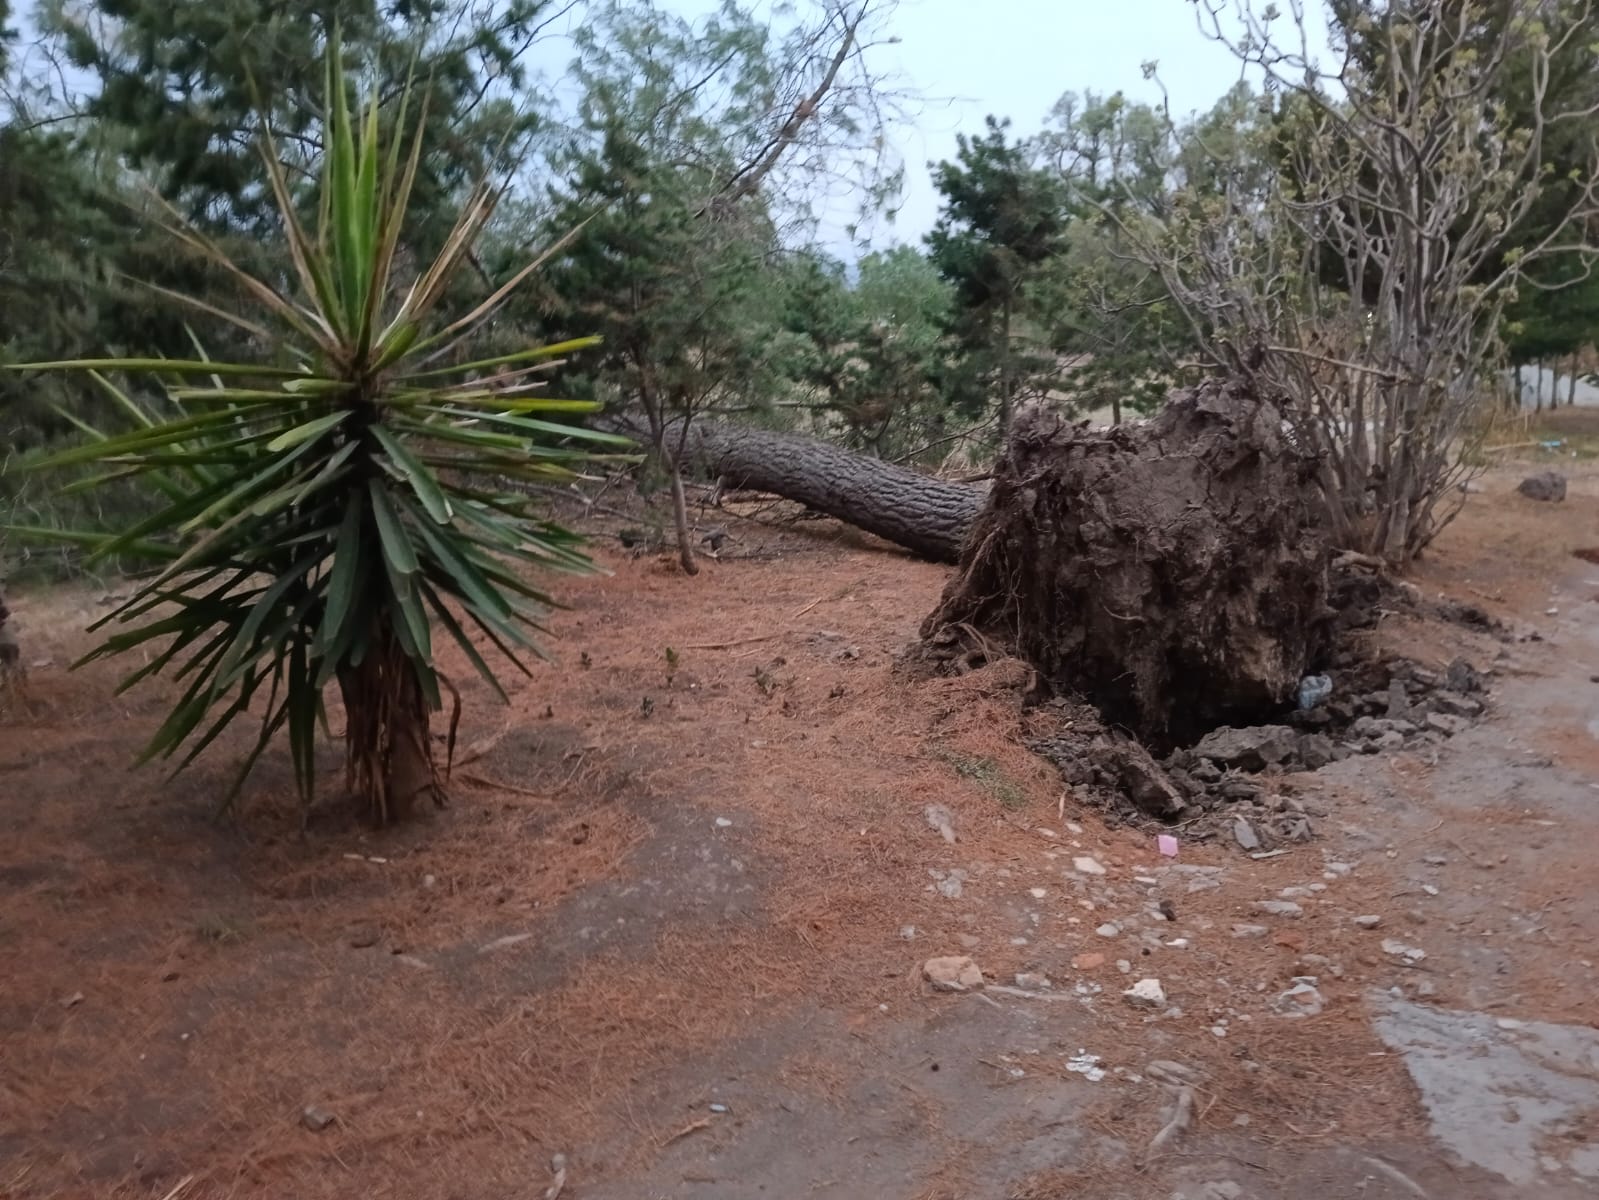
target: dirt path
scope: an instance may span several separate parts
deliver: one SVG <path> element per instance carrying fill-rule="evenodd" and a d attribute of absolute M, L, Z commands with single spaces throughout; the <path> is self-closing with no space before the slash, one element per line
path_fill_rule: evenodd
<path fill-rule="evenodd" d="M 188 1197 L 541 1197 L 562 1154 L 568 1199 L 804 1197 L 1222 1200 L 1579 1197 L 1599 1191 L 1599 1037 L 1591 1028 L 1599 934 L 1590 847 L 1599 843 L 1599 575 L 1569 554 L 1599 540 L 1599 473 L 1585 474 L 1563 506 L 1519 501 L 1510 475 L 1492 475 L 1417 582 L 1489 607 L 1541 642 L 1390 621 L 1381 636 L 1436 667 L 1463 653 L 1490 674 L 1491 717 L 1435 751 L 1356 758 L 1273 784 L 1316 820 L 1318 840 L 1261 862 L 1229 844 L 1182 842 L 1175 861 L 1159 854 L 1151 829 L 1108 826 L 1025 749 L 1013 667 L 909 686 L 891 669 L 946 575 L 876 549 L 745 531 L 740 554 L 689 582 L 654 560 L 615 559 L 613 579 L 578 584 L 558 622 L 562 663 L 522 682 L 509 713 L 472 692 L 455 806 L 418 829 L 374 839 L 327 809 L 302 840 L 281 767 L 263 775 L 237 828 L 205 821 L 235 751 L 224 749 L 177 783 L 122 768 L 160 706 L 156 692 L 111 701 L 111 675 L 34 667 L 30 709 L 0 728 L 0 955 L 0 1196 Z M 19 597 L 30 660 L 68 661 L 95 596 Z M 987 974 L 981 992 L 934 994 L 919 977 L 925 959 L 968 954 Z M 1151 1150 L 1185 1080 L 1192 1089 L 1192 1125 Z M 1165 1003 L 1135 1008 L 1121 993 L 1142 978 L 1159 979 Z M 1295 917 L 1261 913 L 1265 901 L 1298 905 Z M 334 1119 L 314 1132 L 307 1105 Z"/>

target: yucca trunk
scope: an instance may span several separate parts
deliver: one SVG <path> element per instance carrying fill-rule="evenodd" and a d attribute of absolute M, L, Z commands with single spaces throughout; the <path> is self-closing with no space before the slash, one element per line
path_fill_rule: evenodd
<path fill-rule="evenodd" d="M 373 644 L 359 666 L 347 667 L 338 677 L 346 714 L 346 756 L 347 784 L 352 793 L 366 802 L 370 821 L 379 826 L 407 819 L 421 800 L 430 799 L 442 807 L 443 795 L 432 751 L 429 704 L 416 667 L 386 624 L 375 633 Z"/>
<path fill-rule="evenodd" d="M 11 618 L 11 612 L 7 606 L 3 589 L 0 589 L 0 682 L 10 675 L 20 672 L 20 648 Z"/>

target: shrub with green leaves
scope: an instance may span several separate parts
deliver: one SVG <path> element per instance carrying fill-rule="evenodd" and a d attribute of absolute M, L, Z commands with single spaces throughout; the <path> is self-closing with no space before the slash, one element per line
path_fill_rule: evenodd
<path fill-rule="evenodd" d="M 122 685 L 167 672 L 184 688 L 140 761 L 182 753 L 180 770 L 247 712 L 259 719 L 258 733 L 228 800 L 275 737 L 286 730 L 300 793 L 309 803 L 314 783 L 314 742 L 326 685 L 337 682 L 344 703 L 347 781 L 379 824 L 402 817 L 422 798 L 443 799 L 428 719 L 451 686 L 434 664 L 435 624 L 503 698 L 475 634 L 521 669 L 550 601 L 527 570 L 591 571 L 574 534 L 543 519 L 524 490 L 508 493 L 502 480 L 527 484 L 570 480 L 587 463 L 625 448 L 625 441 L 559 419 L 596 406 L 540 396 L 538 374 L 593 338 L 474 360 L 470 338 L 543 260 L 531 262 L 469 312 L 451 318 L 438 311 L 447 287 L 493 212 L 500 192 L 485 181 L 473 190 L 438 257 L 405 287 L 395 277 L 422 144 L 419 132 L 402 146 L 410 93 L 401 99 L 393 138 L 382 137 L 377 96 L 353 111 L 336 41 L 328 51 L 325 144 L 310 229 L 266 130 L 261 154 L 293 258 L 289 286 L 251 275 L 174 209 L 165 209 L 169 229 L 183 245 L 229 272 L 244 299 L 236 311 L 175 295 L 244 329 L 260 354 L 247 362 L 137 358 L 34 363 L 21 370 L 88 370 L 132 421 L 132 431 L 111 434 L 85 427 L 89 441 L 31 465 L 36 468 L 92 463 L 101 468 L 76 488 L 136 477 L 160 493 L 158 510 L 113 534 L 12 527 L 13 534 L 75 541 L 102 559 L 146 558 L 158 567 L 102 624 L 120 625 L 85 660 L 137 650 L 149 657 Z M 164 394 L 154 412 L 112 381 L 119 376 L 154 378 Z"/>

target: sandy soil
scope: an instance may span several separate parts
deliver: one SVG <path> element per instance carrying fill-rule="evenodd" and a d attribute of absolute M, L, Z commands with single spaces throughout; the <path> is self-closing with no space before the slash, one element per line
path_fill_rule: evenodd
<path fill-rule="evenodd" d="M 1017 671 L 1002 664 L 957 680 L 906 683 L 892 668 L 947 576 L 824 522 L 784 531 L 737 521 L 727 555 L 690 580 L 662 559 L 606 553 L 610 577 L 565 584 L 557 663 L 516 681 L 509 710 L 470 683 L 452 807 L 395 833 L 365 832 L 337 804 L 338 752 L 326 748 L 327 799 L 302 836 L 285 761 L 265 763 L 234 822 L 210 821 L 240 748 L 223 745 L 179 778 L 126 766 L 162 710 L 161 685 L 114 697 L 116 667 L 65 671 L 106 602 L 97 587 L 15 596 L 31 678 L 0 726 L 0 1197 L 540 1197 L 556 1185 L 550 1159 L 565 1156 L 565 1198 L 813 1196 L 1077 1198 L 1593 1196 L 1583 1157 L 1599 1140 L 1599 1103 L 1552 1128 L 1528 1186 L 1438 1139 L 1433 1099 L 1374 1022 L 1376 996 L 1517 1021 L 1592 1024 L 1599 941 L 1592 848 L 1599 833 L 1598 570 L 1572 553 L 1599 544 L 1599 469 L 1581 462 L 1565 504 L 1540 505 L 1513 494 L 1520 467 L 1493 470 L 1415 577 L 1422 589 L 1484 605 L 1521 637 L 1391 620 L 1379 636 L 1437 667 L 1461 653 L 1491 672 L 1492 715 L 1431 754 L 1357 758 L 1276 784 L 1318 816 L 1318 841 L 1267 861 L 1184 836 L 1175 862 L 1157 854 L 1153 828 L 1106 823 L 1023 746 Z M 1151 1078 L 1151 1060 L 1175 1061 L 1195 1079 L 1193 1125 L 1152 1151 L 1176 1093 Z M 981 992 L 935 995 L 920 978 L 924 959 L 970 954 L 988 976 Z M 1325 1001 L 1319 1016 L 1278 1016 L 1279 994 L 1309 976 Z M 1135 1009 L 1120 993 L 1139 978 L 1159 978 L 1167 1007 Z M 1258 915 L 1285 888 L 1302 888 L 1299 918 Z M 950 843 L 925 818 L 935 803 L 952 815 Z M 1426 950 L 1420 961 L 1383 951 L 1384 938 Z M 307 1105 L 334 1118 L 319 1132 L 306 1127 Z"/>

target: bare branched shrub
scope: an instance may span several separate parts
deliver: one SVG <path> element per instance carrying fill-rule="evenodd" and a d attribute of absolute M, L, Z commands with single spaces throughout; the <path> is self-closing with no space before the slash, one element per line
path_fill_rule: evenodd
<path fill-rule="evenodd" d="M 1551 64 L 1582 51 L 1593 29 L 1591 0 L 1553 0 L 1515 5 L 1454 0 L 1361 0 L 1343 5 L 1343 23 L 1331 31 L 1336 70 L 1322 70 L 1312 59 L 1303 2 L 1291 0 L 1287 14 L 1243 0 L 1199 0 L 1201 27 L 1265 77 L 1264 116 L 1247 137 L 1219 150 L 1205 188 L 1180 187 L 1168 220 L 1126 229 L 1142 258 L 1155 266 L 1216 367 L 1253 377 L 1265 391 L 1282 396 L 1300 435 L 1324 455 L 1324 489 L 1339 544 L 1402 564 L 1421 552 L 1451 515 L 1481 404 L 1494 391 L 1502 315 L 1535 262 L 1566 254 L 1582 264 L 1569 281 L 1583 279 L 1595 253 L 1582 236 L 1599 209 L 1591 169 L 1561 183 L 1570 198 L 1553 220 L 1536 207 L 1551 181 L 1545 146 L 1555 127 L 1592 118 L 1599 103 L 1558 104 L 1550 98 Z M 1229 10 L 1242 33 L 1223 32 Z"/>

